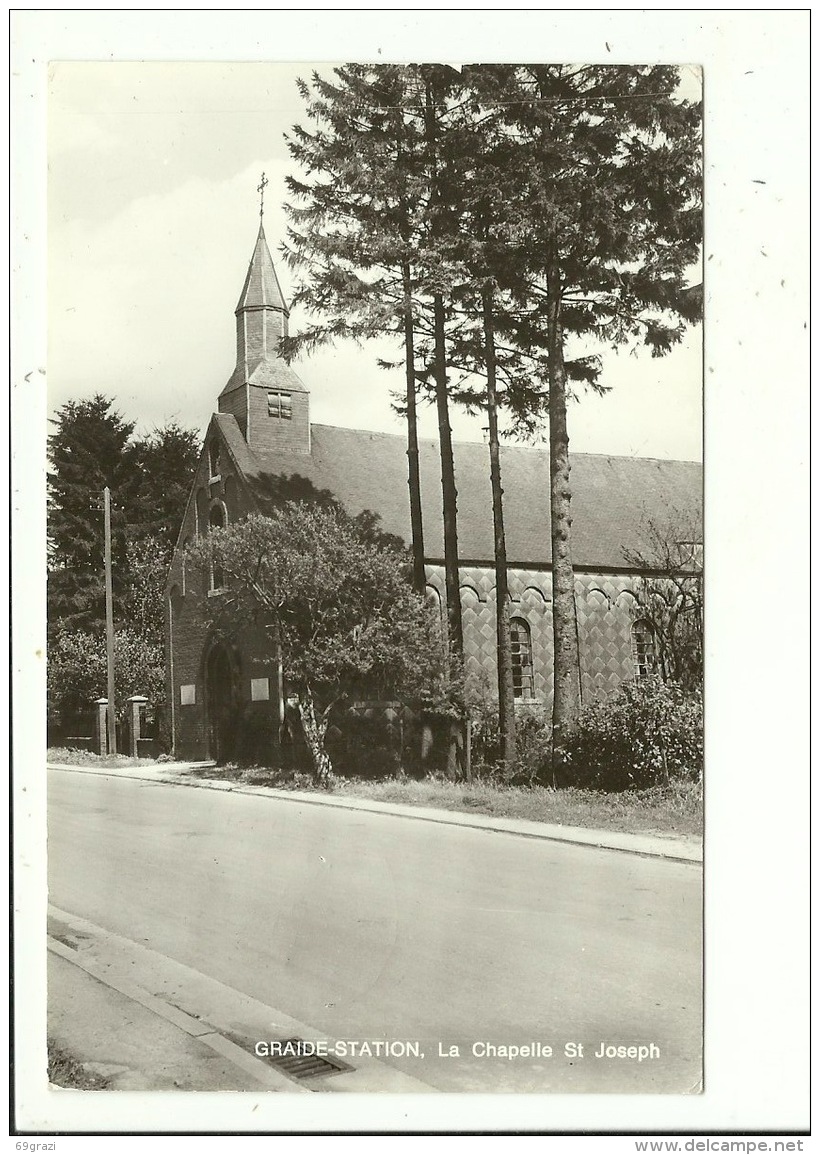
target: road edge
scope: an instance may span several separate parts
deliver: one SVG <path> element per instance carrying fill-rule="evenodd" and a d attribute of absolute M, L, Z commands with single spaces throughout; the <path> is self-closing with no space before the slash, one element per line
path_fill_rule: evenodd
<path fill-rule="evenodd" d="M 151 773 L 140 767 L 95 767 L 47 762 L 47 769 L 70 771 L 105 777 L 119 777 L 159 784 L 237 793 L 310 805 L 316 805 L 410 819 L 552 842 L 571 844 L 694 865 L 703 865 L 703 844 L 691 846 L 673 838 L 666 844 L 659 835 L 642 835 L 588 828 L 541 824 L 532 820 L 506 819 L 483 815 L 359 799 L 316 795 L 300 791 L 285 791 L 270 787 L 257 787 L 206 779 L 192 780 L 164 769 Z M 188 768 L 188 764 L 178 763 L 176 766 Z"/>
<path fill-rule="evenodd" d="M 263 1090 L 288 1093 L 311 1093 L 310 1088 L 300 1085 L 272 1068 L 261 1059 L 254 1056 L 211 1027 L 153 995 L 136 984 L 114 979 L 92 961 L 78 957 L 77 953 L 51 936 L 47 936 L 47 949 L 82 970 L 97 981 L 143 1007 L 164 1021 L 184 1032 L 255 1079 Z"/>

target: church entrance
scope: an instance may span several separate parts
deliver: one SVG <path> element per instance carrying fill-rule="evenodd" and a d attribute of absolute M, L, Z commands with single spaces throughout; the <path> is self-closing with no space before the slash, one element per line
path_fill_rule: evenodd
<path fill-rule="evenodd" d="M 212 648 L 207 658 L 206 671 L 207 703 L 207 725 L 209 756 L 220 764 L 231 761 L 235 755 L 238 726 L 238 707 L 236 678 L 234 666 L 225 644 L 219 643 Z"/>

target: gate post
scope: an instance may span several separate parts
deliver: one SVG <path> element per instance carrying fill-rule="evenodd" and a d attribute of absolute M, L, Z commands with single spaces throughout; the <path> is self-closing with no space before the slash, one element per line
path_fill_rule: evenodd
<path fill-rule="evenodd" d="M 102 756 L 106 756 L 108 752 L 107 715 L 107 709 L 108 699 L 105 697 L 95 700 L 96 711 L 95 716 L 95 736 L 98 753 Z"/>
<path fill-rule="evenodd" d="M 134 695 L 127 699 L 131 706 L 130 717 L 130 752 L 133 758 L 138 756 L 138 745 L 141 734 L 141 726 L 144 713 L 144 709 L 148 701 L 147 697 L 140 695 Z"/>

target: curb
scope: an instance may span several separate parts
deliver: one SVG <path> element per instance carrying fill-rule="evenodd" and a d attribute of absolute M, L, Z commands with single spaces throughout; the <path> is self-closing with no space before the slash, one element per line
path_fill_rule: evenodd
<path fill-rule="evenodd" d="M 119 777 L 159 784 L 172 785 L 237 793 L 309 805 L 326 806 L 349 810 L 410 819 L 552 842 L 570 844 L 693 865 L 703 865 L 702 845 L 688 845 L 672 839 L 667 843 L 657 835 L 638 835 L 578 827 L 566 827 L 521 819 L 506 819 L 489 816 L 360 799 L 319 796 L 299 791 L 288 791 L 206 779 L 194 780 L 161 770 L 149 775 L 142 767 L 100 768 L 71 764 L 47 763 L 47 768 L 62 771 L 72 771 L 106 777 Z M 210 763 L 167 763 L 175 769 L 192 768 Z"/>
<path fill-rule="evenodd" d="M 50 936 L 47 940 L 48 950 L 85 972 L 95 980 L 145 1008 L 158 1017 L 187 1034 L 254 1078 L 264 1090 L 271 1092 L 298 1093 L 310 1093 L 310 1089 L 300 1085 L 278 1072 L 206 1024 L 165 1002 L 133 983 L 117 981 L 106 975 L 103 969 L 90 960 L 79 958 L 75 952 Z"/>
<path fill-rule="evenodd" d="M 329 1034 L 171 957 L 49 904 L 48 917 L 58 922 L 68 938 L 49 933 L 48 950 L 87 973 L 93 979 L 139 1005 L 226 1059 L 236 1068 L 250 1074 L 263 1091 L 307 1093 L 432 1093 L 436 1087 L 379 1057 L 361 1054 L 347 1058 L 335 1050 L 341 1036 Z M 246 1045 L 255 1039 L 325 1043 L 333 1070 L 301 1074 L 277 1069 Z M 345 1061 L 333 1063 L 334 1056 Z"/>

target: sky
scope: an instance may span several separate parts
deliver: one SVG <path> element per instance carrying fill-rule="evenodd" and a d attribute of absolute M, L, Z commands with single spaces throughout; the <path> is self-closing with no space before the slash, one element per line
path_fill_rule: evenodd
<path fill-rule="evenodd" d="M 258 231 L 258 183 L 266 173 L 265 230 L 286 298 L 292 295 L 293 276 L 278 252 L 285 230 L 285 174 L 298 172 L 288 153 L 283 134 L 305 118 L 295 80 L 311 75 L 311 64 L 63 62 L 48 67 L 48 401 L 51 412 L 66 402 L 102 392 L 144 432 L 173 420 L 203 431 L 235 363 L 235 309 Z M 613 387 L 605 397 L 584 393 L 569 413 L 570 441 L 574 451 L 686 459 L 701 458 L 702 412 L 702 331 L 696 326 L 666 358 L 652 359 L 646 351 L 606 353 L 603 381 Z M 404 422 L 391 409 L 391 392 L 404 389 L 403 370 L 385 371 L 376 362 L 394 352 L 385 342 L 346 342 L 301 359 L 293 366 L 310 391 L 313 422 L 401 433 Z M 482 441 L 484 420 L 452 409 L 454 438 Z M 422 435 L 436 436 L 435 408 L 424 404 L 419 415 Z M 290 316 L 291 333 L 306 319 L 295 309 Z"/>

